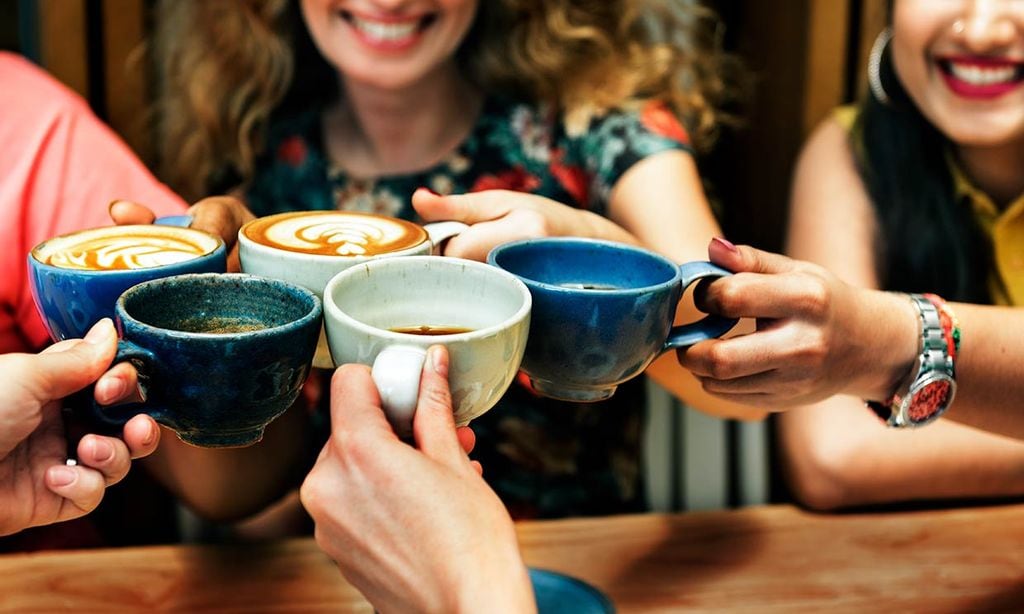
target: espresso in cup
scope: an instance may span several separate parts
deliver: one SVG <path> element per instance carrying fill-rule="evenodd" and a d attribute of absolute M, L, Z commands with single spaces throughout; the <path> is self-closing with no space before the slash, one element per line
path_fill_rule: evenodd
<path fill-rule="evenodd" d="M 56 341 L 83 336 L 100 318 L 113 317 L 114 305 L 120 294 L 130 287 L 149 280 L 180 274 L 224 272 L 226 268 L 226 248 L 220 238 L 202 231 L 184 227 L 157 225 L 116 226 L 88 229 L 63 235 L 44 241 L 32 249 L 27 259 L 32 293 L 38 310 L 52 338 Z"/>
<path fill-rule="evenodd" d="M 431 254 L 438 243 L 462 231 L 467 226 L 459 222 L 443 222 L 421 225 L 410 221 L 367 213 L 339 211 L 303 211 L 277 214 L 250 221 L 239 230 L 239 254 L 243 272 L 289 281 L 309 289 L 321 297 L 330 278 L 354 265 L 381 258 Z M 313 365 L 319 368 L 333 367 L 325 336 L 321 335 Z M 409 326 L 423 323 L 410 321 Z"/>

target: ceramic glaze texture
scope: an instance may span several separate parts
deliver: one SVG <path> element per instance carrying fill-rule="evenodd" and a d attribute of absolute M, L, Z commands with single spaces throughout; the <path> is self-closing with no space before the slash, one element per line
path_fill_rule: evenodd
<path fill-rule="evenodd" d="M 367 263 L 351 268 L 331 281 L 325 294 L 325 325 L 334 364 L 355 363 L 371 365 L 384 349 L 393 346 L 411 346 L 424 349 L 434 344 L 445 344 L 450 354 L 449 376 L 457 424 L 466 424 L 492 407 L 513 381 L 525 350 L 530 320 L 531 299 L 528 290 L 512 276 L 483 264 L 465 260 L 427 256 L 396 259 Z M 393 332 L 392 328 L 425 326 L 471 329 L 457 334 L 432 336 Z"/>
<path fill-rule="evenodd" d="M 48 240 L 35 247 L 28 256 L 28 268 L 33 298 L 50 335 L 56 341 L 84 336 L 90 327 L 104 317 L 113 317 L 115 303 L 122 292 L 135 285 L 150 280 L 181 274 L 225 272 L 226 268 L 226 250 L 222 240 L 212 235 L 192 229 L 151 226 L 123 226 L 83 231 Z M 123 242 L 137 232 L 149 235 L 156 233 L 172 238 L 177 237 L 189 244 L 198 247 L 200 252 L 189 258 L 172 258 L 169 263 L 140 268 L 99 270 L 63 267 L 48 263 L 53 255 L 64 253 L 64 247 L 79 244 L 79 236 L 94 241 L 108 239 Z"/>
<path fill-rule="evenodd" d="M 703 261 L 678 265 L 648 250 L 611 242 L 573 238 L 547 238 L 511 242 L 495 248 L 488 257 L 491 264 L 517 275 L 529 287 L 534 303 L 529 343 L 521 366 L 539 393 L 553 398 L 576 401 L 597 401 L 611 397 L 618 385 L 641 374 L 662 352 L 726 333 L 736 322 L 712 317 L 687 326 L 672 328 L 673 318 L 684 288 L 701 278 L 728 275 L 730 273 Z"/>
<path fill-rule="evenodd" d="M 185 275 L 141 284 L 124 293 L 116 305 L 116 322 L 122 338 L 117 360 L 130 360 L 138 368 L 147 399 L 144 405 L 107 408 L 99 411 L 100 419 L 117 424 L 142 410 L 175 431 L 185 442 L 208 447 L 247 445 L 261 439 L 264 426 L 287 409 L 295 400 L 308 374 L 321 323 L 321 304 L 317 297 L 305 289 L 276 280 L 236 274 L 232 275 Z"/>

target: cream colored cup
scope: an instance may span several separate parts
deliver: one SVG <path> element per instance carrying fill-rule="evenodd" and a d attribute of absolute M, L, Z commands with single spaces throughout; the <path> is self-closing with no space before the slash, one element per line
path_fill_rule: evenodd
<path fill-rule="evenodd" d="M 364 262 L 333 277 L 324 293 L 325 326 L 334 364 L 357 363 L 370 365 L 388 418 L 400 436 L 410 436 L 426 349 L 433 344 L 446 345 L 450 358 L 449 379 L 456 425 L 464 425 L 495 405 L 515 378 L 526 347 L 532 304 L 531 292 L 517 277 L 497 268 L 470 260 L 423 256 Z M 397 332 L 393 329 L 420 329 L 426 327 L 463 330 L 450 334 L 432 335 Z"/>
<path fill-rule="evenodd" d="M 277 214 L 250 221 L 239 230 L 239 254 L 243 272 L 283 280 L 300 285 L 314 292 L 322 299 L 325 286 L 331 278 L 355 265 L 382 258 L 430 255 L 439 243 L 463 231 L 467 226 L 460 222 L 440 222 L 423 225 L 388 217 L 365 213 L 330 211 L 305 211 Z M 322 332 L 313 364 L 316 368 L 332 368 L 332 364 L 325 336 Z M 266 232 L 267 226 L 281 230 L 276 234 Z M 295 222 L 308 219 L 308 224 Z"/>

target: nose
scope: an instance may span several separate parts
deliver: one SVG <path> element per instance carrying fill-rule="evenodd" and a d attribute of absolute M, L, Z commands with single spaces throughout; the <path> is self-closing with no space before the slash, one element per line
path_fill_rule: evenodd
<path fill-rule="evenodd" d="M 1015 3 L 1007 0 L 972 0 L 967 3 L 962 15 L 953 26 L 954 32 L 966 48 L 974 52 L 982 53 L 1008 46 L 1014 42 L 1022 16 L 1018 14 L 1021 10 L 1012 8 Z"/>

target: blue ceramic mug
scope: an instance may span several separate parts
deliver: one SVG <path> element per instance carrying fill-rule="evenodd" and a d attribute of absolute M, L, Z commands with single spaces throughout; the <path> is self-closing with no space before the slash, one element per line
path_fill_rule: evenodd
<path fill-rule="evenodd" d="M 28 255 L 28 268 L 31 291 L 38 311 L 52 339 L 57 341 L 84 336 L 91 326 L 104 317 L 113 317 L 114 305 L 121 293 L 138 283 L 179 274 L 213 272 L 224 272 L 226 268 L 226 251 L 224 243 L 220 238 L 205 232 L 180 226 L 188 221 L 187 215 L 159 219 L 157 225 L 134 225 L 102 227 L 78 231 L 47 240 L 34 247 Z"/>
<path fill-rule="evenodd" d="M 490 252 L 488 262 L 517 276 L 528 286 L 533 298 L 533 315 L 522 368 L 538 393 L 552 398 L 580 402 L 592 402 L 610 398 L 618 385 L 642 373 L 651 362 L 665 351 L 684 347 L 726 334 L 738 321 L 714 316 L 683 326 L 673 326 L 675 311 L 685 289 L 700 279 L 727 276 L 729 272 L 708 262 L 691 262 L 679 265 L 651 251 L 613 242 L 565 237 L 521 240 L 500 245 Z"/>
<path fill-rule="evenodd" d="M 143 412 L 175 431 L 184 442 L 203 447 L 231 447 L 248 445 L 261 440 L 265 426 L 294 403 L 310 370 L 321 327 L 322 305 L 315 293 L 287 282 L 243 274 L 189 274 L 144 282 L 124 292 L 115 305 L 115 322 L 121 337 L 115 362 L 129 361 L 136 367 L 145 402 L 106 407 L 92 404 L 93 419 L 102 426 L 119 427 L 132 416 Z"/>

